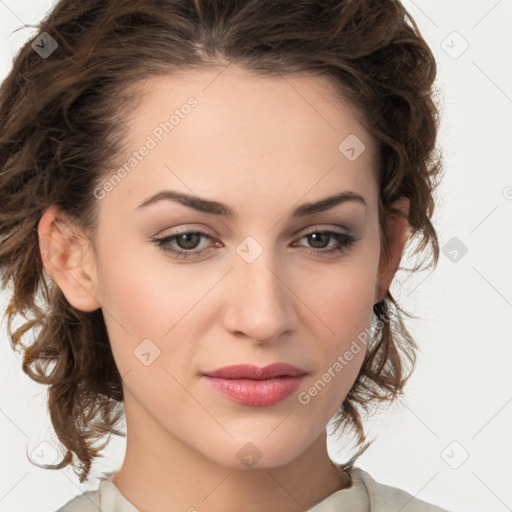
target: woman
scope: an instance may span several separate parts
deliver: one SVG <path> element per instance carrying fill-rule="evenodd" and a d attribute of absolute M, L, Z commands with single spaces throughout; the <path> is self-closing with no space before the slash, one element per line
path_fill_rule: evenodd
<path fill-rule="evenodd" d="M 125 415 L 128 445 L 122 468 L 102 478 L 98 489 L 71 500 L 60 511 L 214 510 L 359 511 L 378 510 L 443 511 L 401 490 L 379 483 L 354 463 L 367 446 L 362 417 L 376 403 L 398 397 L 414 365 L 416 344 L 404 324 L 401 309 L 389 290 L 407 243 L 418 237 L 417 254 L 431 246 L 434 266 L 440 252 L 433 224 L 434 192 L 442 167 L 435 150 L 439 114 L 434 99 L 435 59 L 413 20 L 398 1 L 312 1 L 62 0 L 41 24 L 40 35 L 22 49 L 0 91 L 1 190 L 4 202 L 1 220 L 3 282 L 15 285 L 7 313 L 12 346 L 24 348 L 23 370 L 36 381 L 49 385 L 49 411 L 55 432 L 67 451 L 62 461 L 49 467 L 56 470 L 72 464 L 83 483 L 102 447 L 93 444 L 113 432 Z M 344 465 L 329 460 L 325 425 L 334 417 L 337 433 L 354 434 L 360 450 Z M 16 330 L 11 326 L 15 315 L 29 311 L 34 317 Z M 33 345 L 22 346 L 22 335 L 39 327 Z M 35 304 L 40 291 L 45 304 Z"/>

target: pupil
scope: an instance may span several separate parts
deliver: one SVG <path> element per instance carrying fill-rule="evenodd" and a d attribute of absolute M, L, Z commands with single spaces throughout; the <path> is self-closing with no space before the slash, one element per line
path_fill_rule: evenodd
<path fill-rule="evenodd" d="M 182 235 L 176 240 L 179 241 L 180 248 L 187 249 L 193 249 L 197 245 L 197 241 L 196 239 L 196 243 L 190 242 L 190 237 L 194 237 L 198 238 L 198 234 L 196 233 L 187 233 Z M 185 242 L 184 247 L 182 243 L 183 240 Z"/>
<path fill-rule="evenodd" d="M 321 237 L 329 238 L 328 237 L 328 235 L 323 233 L 314 233 L 314 234 L 307 235 L 312 238 L 311 239 L 310 242 L 313 247 L 317 248 L 321 248 L 325 246 L 325 244 L 320 244 L 320 246 L 314 244 L 317 243 L 318 243 L 318 239 Z M 312 239 L 312 244 L 311 242 Z"/>

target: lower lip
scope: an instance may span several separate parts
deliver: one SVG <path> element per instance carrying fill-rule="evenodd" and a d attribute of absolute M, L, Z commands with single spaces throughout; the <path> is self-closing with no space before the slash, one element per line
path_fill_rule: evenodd
<path fill-rule="evenodd" d="M 299 388 L 305 376 L 285 376 L 262 380 L 238 379 L 232 379 L 204 376 L 211 386 L 229 397 L 235 401 L 246 405 L 257 406 L 269 406 L 281 402 Z"/>

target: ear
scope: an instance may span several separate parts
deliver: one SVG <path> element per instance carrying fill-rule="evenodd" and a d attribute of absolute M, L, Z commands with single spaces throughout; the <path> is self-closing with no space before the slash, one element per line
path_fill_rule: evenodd
<path fill-rule="evenodd" d="M 411 232 L 411 227 L 407 219 L 409 214 L 410 201 L 407 197 L 402 197 L 391 205 L 401 211 L 406 218 L 401 217 L 397 214 L 390 215 L 387 219 L 387 229 L 389 241 L 389 255 L 385 250 L 381 250 L 381 254 L 379 262 L 375 301 L 377 302 L 383 299 L 390 287 L 392 281 L 398 268 L 406 242 Z"/>
<path fill-rule="evenodd" d="M 83 231 L 73 224 L 57 206 L 51 206 L 44 213 L 38 225 L 39 246 L 44 269 L 58 286 L 70 304 L 77 309 L 88 312 L 98 309 L 101 305 L 96 299 L 97 285 L 96 264 L 94 252 L 91 240 L 85 235 Z"/>

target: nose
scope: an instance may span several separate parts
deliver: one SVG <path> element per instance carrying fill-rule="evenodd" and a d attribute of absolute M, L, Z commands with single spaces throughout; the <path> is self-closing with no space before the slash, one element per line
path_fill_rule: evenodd
<path fill-rule="evenodd" d="M 226 291 L 227 302 L 224 319 L 226 329 L 238 335 L 242 334 L 252 339 L 259 344 L 266 344 L 275 342 L 287 331 L 291 330 L 294 317 L 293 293 L 288 284 L 282 265 L 278 264 L 275 258 L 270 250 L 264 250 L 254 261 L 248 262 L 237 254 L 234 255 L 234 268 L 229 274 L 229 281 Z"/>

